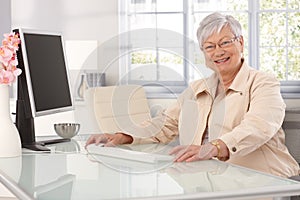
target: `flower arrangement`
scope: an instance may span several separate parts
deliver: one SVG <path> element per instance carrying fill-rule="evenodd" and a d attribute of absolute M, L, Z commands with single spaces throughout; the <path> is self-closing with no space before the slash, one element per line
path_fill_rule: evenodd
<path fill-rule="evenodd" d="M 4 38 L 2 42 L 2 46 L 0 48 L 0 84 L 6 84 L 11 85 L 17 78 L 21 73 L 21 69 L 17 68 L 18 62 L 16 56 L 16 52 L 18 49 L 20 42 L 19 35 L 14 33 L 10 33 L 8 34 L 4 34 Z"/>

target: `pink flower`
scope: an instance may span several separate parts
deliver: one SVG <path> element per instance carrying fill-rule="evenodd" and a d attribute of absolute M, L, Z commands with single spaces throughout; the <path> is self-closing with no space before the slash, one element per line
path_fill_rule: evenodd
<path fill-rule="evenodd" d="M 13 66 L 12 70 L 11 70 L 13 74 L 15 77 L 19 76 L 22 72 L 23 71 L 15 66 Z"/>
<path fill-rule="evenodd" d="M 9 84 L 9 85 L 17 79 L 17 77 L 22 73 L 21 69 L 17 68 L 18 62 L 16 58 L 16 51 L 18 50 L 18 46 L 20 43 L 20 39 L 19 39 L 17 34 L 13 33 L 9 33 L 11 34 L 4 34 L 4 38 L 2 42 L 2 46 L 0 48 L 0 84 Z"/>
<path fill-rule="evenodd" d="M 3 84 L 10 84 L 16 80 L 16 76 L 15 76 L 13 71 L 7 71 L 3 69 L 1 69 L 0 72 L 0 83 Z"/>
<path fill-rule="evenodd" d="M 9 49 L 4 46 L 0 47 L 0 61 L 4 66 L 8 66 L 8 65 L 11 60 L 13 56 L 13 53 L 15 53 L 10 50 L 12 49 Z"/>
<path fill-rule="evenodd" d="M 18 61 L 16 57 L 16 54 L 14 54 L 9 62 L 8 66 L 17 66 L 18 65 Z"/>
<path fill-rule="evenodd" d="M 3 41 L 2 42 L 3 46 L 7 46 L 9 48 L 14 50 L 14 51 L 18 50 L 18 46 L 20 43 L 20 39 L 17 37 L 19 36 L 14 33 L 9 33 L 11 34 L 4 34 L 4 38 L 5 37 Z"/>

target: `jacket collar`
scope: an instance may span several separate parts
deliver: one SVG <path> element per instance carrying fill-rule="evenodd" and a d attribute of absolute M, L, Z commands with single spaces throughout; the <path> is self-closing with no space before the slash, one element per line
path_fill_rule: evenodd
<path fill-rule="evenodd" d="M 218 85 L 219 80 L 216 73 L 213 73 L 212 75 L 207 78 L 203 79 L 201 80 L 203 81 L 197 82 L 200 84 L 194 84 L 193 90 L 195 91 L 195 97 L 196 97 L 201 93 L 205 92 L 209 94 L 210 96 L 214 97 L 216 92 L 216 89 Z"/>
<path fill-rule="evenodd" d="M 244 91 L 245 87 L 246 84 L 250 73 L 250 68 L 244 61 L 238 73 L 232 83 L 229 87 L 229 89 L 235 91 L 240 92 Z"/>
<path fill-rule="evenodd" d="M 195 92 L 195 97 L 196 97 L 201 93 L 205 92 L 209 94 L 213 97 L 215 96 L 216 90 L 219 80 L 217 75 L 215 74 L 217 73 L 213 73 L 211 76 L 205 79 L 198 84 L 195 84 L 193 89 Z M 229 88 L 229 89 L 234 91 L 241 92 L 243 91 L 247 82 L 248 77 L 250 73 L 250 68 L 244 61 L 239 71 Z"/>

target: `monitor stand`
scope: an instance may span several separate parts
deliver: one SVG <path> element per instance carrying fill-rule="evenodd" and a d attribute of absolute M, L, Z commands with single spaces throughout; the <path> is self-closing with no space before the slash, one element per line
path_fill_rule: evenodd
<path fill-rule="evenodd" d="M 35 142 L 31 144 L 22 144 L 22 147 L 30 150 L 37 151 L 50 151 L 50 149 L 44 146 L 58 143 L 66 142 L 70 142 L 71 140 L 72 139 L 60 138 L 62 139 L 57 139 L 47 140 Z"/>
<path fill-rule="evenodd" d="M 36 141 L 35 134 L 34 124 L 34 120 L 32 116 L 31 115 L 27 116 L 26 115 L 25 108 L 25 104 L 24 100 L 19 100 L 18 98 L 17 102 L 16 123 L 17 128 L 19 132 L 22 144 L 22 147 L 30 150 L 37 151 L 47 151 L 51 152 L 49 148 L 45 147 L 47 145 L 64 142 L 68 142 L 71 140 L 69 139 L 62 138 L 49 140 L 41 141 Z"/>

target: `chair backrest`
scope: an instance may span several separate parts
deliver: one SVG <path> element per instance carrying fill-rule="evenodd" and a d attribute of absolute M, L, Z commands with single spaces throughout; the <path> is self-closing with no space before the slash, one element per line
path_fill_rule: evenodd
<path fill-rule="evenodd" d="M 126 127 L 127 128 L 133 125 L 137 125 L 143 122 L 143 121 L 151 119 L 150 111 L 147 99 L 145 94 L 144 87 L 137 85 L 123 85 L 119 86 L 114 86 L 98 87 L 90 88 L 86 91 L 91 99 L 93 106 L 95 117 L 101 132 L 106 133 L 113 133 L 119 131 L 126 131 Z"/>
<path fill-rule="evenodd" d="M 299 164 L 300 162 L 300 125 L 299 121 L 300 113 L 286 112 L 286 116 L 282 126 L 285 132 L 285 143 L 291 154 Z"/>

